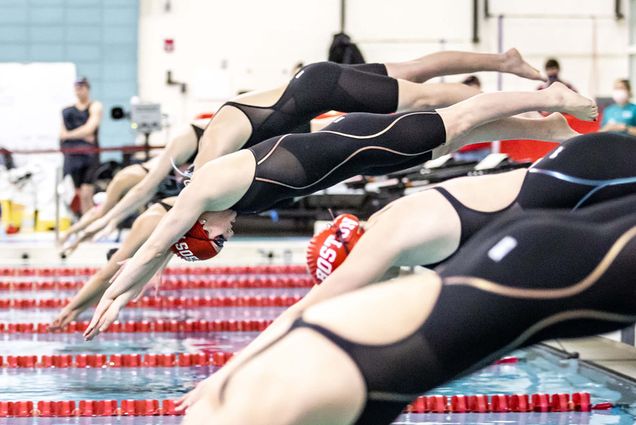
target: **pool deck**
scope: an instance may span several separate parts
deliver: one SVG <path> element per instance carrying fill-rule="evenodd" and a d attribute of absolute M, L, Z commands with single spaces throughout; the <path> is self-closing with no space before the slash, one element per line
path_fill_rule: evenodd
<path fill-rule="evenodd" d="M 602 336 L 595 336 L 579 339 L 563 340 L 557 340 L 547 341 L 544 345 L 561 352 L 575 352 L 579 353 L 580 359 L 599 366 L 615 373 L 636 381 L 636 348 L 610 339 Z"/>

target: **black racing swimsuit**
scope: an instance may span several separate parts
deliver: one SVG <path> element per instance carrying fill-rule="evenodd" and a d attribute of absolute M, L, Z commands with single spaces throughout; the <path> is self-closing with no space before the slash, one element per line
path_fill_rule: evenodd
<path fill-rule="evenodd" d="M 374 425 L 389 424 L 414 397 L 449 381 L 483 367 L 509 351 L 548 339 L 600 334 L 622 328 L 636 320 L 636 286 L 634 282 L 636 265 L 636 194 L 572 212 L 559 212 L 543 210 L 513 212 L 495 221 L 467 243 L 443 270 L 441 291 L 430 314 L 415 332 L 396 341 L 387 341 L 379 346 L 352 342 L 321 326 L 297 320 L 289 332 L 299 328 L 307 328 L 319 333 L 348 354 L 357 366 L 366 383 L 367 401 L 355 424 Z"/>
<path fill-rule="evenodd" d="M 252 133 L 243 146 L 247 148 L 272 137 L 287 133 L 307 123 L 320 114 L 333 110 L 349 112 L 391 113 L 396 111 L 398 106 L 398 83 L 394 78 L 388 77 L 385 65 L 379 63 L 358 65 L 344 65 L 331 62 L 320 62 L 306 66 L 296 73 L 277 102 L 270 106 L 254 106 L 230 101 L 221 106 L 232 106 L 242 111 L 251 123 Z"/>
<path fill-rule="evenodd" d="M 438 186 L 431 189 L 437 191 L 448 201 L 456 212 L 460 219 L 461 231 L 460 242 L 460 246 L 464 244 L 467 240 L 493 220 L 497 218 L 507 211 L 518 205 L 514 202 L 499 211 L 486 212 L 467 207 L 442 186 Z"/>
<path fill-rule="evenodd" d="M 158 188 L 157 192 L 153 198 L 153 203 L 160 199 L 176 196 L 178 196 L 185 186 L 183 182 L 184 179 L 175 175 L 176 170 L 173 170 L 170 174 L 163 179 Z M 198 144 L 205 130 L 194 124 L 190 124 L 196 136 L 196 149 L 184 163 L 185 164 L 192 164 L 198 152 Z"/>
<path fill-rule="evenodd" d="M 634 193 L 636 188 L 636 138 L 625 134 L 604 132 L 587 134 L 570 139 L 553 150 L 529 169 L 518 197 L 517 202 L 524 208 L 560 208 L 575 209 Z"/>
<path fill-rule="evenodd" d="M 186 162 L 186 163 L 191 164 L 193 163 L 198 153 L 198 148 L 199 142 L 204 133 L 205 129 L 198 126 L 194 124 L 190 124 L 193 129 L 195 133 L 196 139 L 196 144 L 197 148 L 196 149 Z"/>
<path fill-rule="evenodd" d="M 563 143 L 529 168 L 518 195 L 511 205 L 494 212 L 483 212 L 469 208 L 442 187 L 432 188 L 442 194 L 454 208 L 461 222 L 461 233 L 460 246 L 481 229 L 495 219 L 513 209 L 560 208 L 574 210 L 584 206 L 631 194 L 636 192 L 636 137 L 615 133 L 593 133 L 575 137 Z M 437 263 L 424 266 L 434 267 Z"/>
<path fill-rule="evenodd" d="M 255 177 L 247 192 L 232 208 L 239 213 L 258 213 L 272 208 L 282 202 L 327 188 L 356 175 L 384 175 L 420 164 L 430 159 L 432 149 L 444 144 L 446 139 L 444 123 L 436 112 L 416 111 L 385 115 L 365 113 L 353 113 L 340 117 L 320 132 L 308 134 L 289 134 L 269 139 L 249 148 L 256 160 Z"/>

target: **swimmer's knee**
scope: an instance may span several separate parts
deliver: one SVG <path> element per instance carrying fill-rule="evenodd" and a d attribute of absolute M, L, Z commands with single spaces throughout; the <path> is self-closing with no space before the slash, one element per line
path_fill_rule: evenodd
<path fill-rule="evenodd" d="M 160 205 L 154 204 L 144 212 L 137 217 L 134 221 L 132 226 L 131 231 L 140 231 L 145 228 L 154 228 L 158 223 L 165 213 L 165 211 Z"/>
<path fill-rule="evenodd" d="M 475 125 L 474 115 L 470 111 L 463 108 L 460 110 L 451 106 L 451 107 L 436 109 L 436 110 L 442 121 L 444 126 L 446 137 L 444 146 L 448 145 L 466 135 Z"/>
<path fill-rule="evenodd" d="M 342 65 L 331 62 L 318 62 L 306 66 L 296 73 L 296 74 L 292 79 L 292 83 L 304 85 L 301 87 L 307 87 L 308 95 L 320 88 L 325 88 L 321 91 L 332 89 L 335 85 L 342 71 Z"/>
<path fill-rule="evenodd" d="M 335 70 L 341 70 L 342 66 L 333 62 L 324 61 L 322 62 L 318 62 L 307 65 L 299 70 L 295 75 L 295 78 L 299 78 L 301 76 L 314 75 L 318 75 L 323 72 L 332 72 Z"/>
<path fill-rule="evenodd" d="M 94 186 L 90 184 L 82 184 L 79 189 L 79 192 L 80 196 L 84 197 L 88 197 L 93 195 L 94 191 Z"/>

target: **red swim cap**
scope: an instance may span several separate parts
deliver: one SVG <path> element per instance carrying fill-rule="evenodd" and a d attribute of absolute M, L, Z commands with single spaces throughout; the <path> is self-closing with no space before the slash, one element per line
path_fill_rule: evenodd
<path fill-rule="evenodd" d="M 171 247 L 171 250 L 178 256 L 187 261 L 194 261 L 210 259 L 218 254 L 222 250 L 224 240 L 223 236 L 210 240 L 207 232 L 202 225 L 197 221 L 190 230 Z"/>
<path fill-rule="evenodd" d="M 356 216 L 349 214 L 342 214 L 337 217 L 330 226 L 313 237 L 309 244 L 307 251 L 307 263 L 309 271 L 315 283 L 319 284 L 331 274 L 345 259 L 363 234 L 364 230 L 360 224 L 360 220 Z"/>

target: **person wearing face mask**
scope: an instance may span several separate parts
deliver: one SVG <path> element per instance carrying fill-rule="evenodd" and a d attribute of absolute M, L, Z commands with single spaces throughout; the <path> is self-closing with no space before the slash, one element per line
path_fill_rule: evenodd
<path fill-rule="evenodd" d="M 545 73 L 548 80 L 538 86 L 537 90 L 542 90 L 548 87 L 555 82 L 560 82 L 567 86 L 570 89 L 576 92 L 577 90 L 569 83 L 560 79 L 559 75 L 560 69 L 560 65 L 558 61 L 553 58 L 549 58 L 546 62 L 544 66 Z"/>
<path fill-rule="evenodd" d="M 628 133 L 632 135 L 636 135 L 636 104 L 630 102 L 631 94 L 631 86 L 629 81 L 625 79 L 620 79 L 615 81 L 612 96 L 615 103 L 608 106 L 604 111 L 601 126 L 601 131 L 615 131 Z"/>

